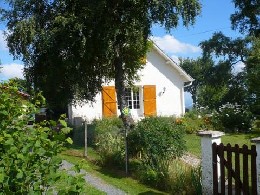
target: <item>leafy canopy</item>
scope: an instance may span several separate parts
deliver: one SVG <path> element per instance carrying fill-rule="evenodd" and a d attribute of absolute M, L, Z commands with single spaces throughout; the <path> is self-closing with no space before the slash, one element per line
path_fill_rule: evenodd
<path fill-rule="evenodd" d="M 260 35 L 260 5 L 259 0 L 233 0 L 236 9 L 235 13 L 231 15 L 230 19 L 231 19 L 232 28 L 235 30 L 235 29 L 239 29 L 240 32 L 247 34 L 258 36 Z"/>
<path fill-rule="evenodd" d="M 9 10 L 2 10 L 2 19 L 7 21 L 8 32 L 7 39 L 9 50 L 16 58 L 21 58 L 25 63 L 25 71 L 26 79 L 32 83 L 37 88 L 42 90 L 47 100 L 54 106 L 62 107 L 75 98 L 81 100 L 93 100 L 96 93 L 100 90 L 102 83 L 108 80 L 117 78 L 127 82 L 135 79 L 136 71 L 142 67 L 141 57 L 143 57 L 147 51 L 149 43 L 147 39 L 151 33 L 151 26 L 156 23 L 165 27 L 168 31 L 172 28 L 176 27 L 181 21 L 184 26 L 195 23 L 195 17 L 200 13 L 200 5 L 198 0 L 186 0 L 178 1 L 164 0 L 160 1 L 154 0 L 149 1 L 133 0 L 99 0 L 95 1 L 47 0 L 7 0 L 9 6 Z"/>

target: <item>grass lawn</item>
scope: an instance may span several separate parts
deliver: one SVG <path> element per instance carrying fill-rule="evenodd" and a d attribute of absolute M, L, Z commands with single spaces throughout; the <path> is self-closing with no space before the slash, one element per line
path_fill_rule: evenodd
<path fill-rule="evenodd" d="M 251 146 L 251 141 L 249 141 L 253 138 L 260 137 L 260 133 L 249 133 L 245 134 L 241 133 L 226 133 L 225 135 L 221 137 L 221 140 L 224 145 L 226 145 L 230 142 L 231 146 L 235 146 L 235 144 L 237 144 L 241 147 L 245 144 L 247 145 L 250 150 Z M 200 158 L 201 158 L 201 148 L 200 144 L 201 138 L 198 136 L 194 134 L 187 134 L 185 137 L 187 148 L 188 152 Z M 243 168 L 242 163 L 243 165 L 243 158 L 241 154 L 240 157 L 240 173 L 242 177 L 243 173 Z M 251 172 L 251 167 L 250 163 L 249 163 L 249 186 L 251 186 L 251 176 L 250 178 Z M 234 166 L 235 158 L 233 153 L 232 158 L 232 162 L 233 160 L 232 166 L 234 170 Z M 251 157 L 249 157 L 249 162 L 251 162 L 250 161 Z M 227 175 L 227 171 L 226 169 L 226 173 Z"/>
<path fill-rule="evenodd" d="M 247 134 L 239 133 L 226 133 L 225 135 L 221 137 L 222 143 L 226 145 L 226 144 L 230 143 L 232 147 L 233 146 L 237 143 L 240 147 L 244 144 L 248 145 L 248 147 L 251 147 L 251 141 L 249 141 L 253 138 L 260 137 L 260 133 L 245 133 Z M 196 156 L 200 157 L 201 155 L 201 148 L 200 144 L 201 138 L 195 134 L 187 134 L 186 136 L 185 134 L 185 139 L 187 147 L 188 152 L 195 155 Z"/>
<path fill-rule="evenodd" d="M 103 168 L 101 168 L 96 162 L 95 164 L 96 161 L 99 157 L 98 156 L 92 148 L 88 148 L 88 157 L 86 160 L 83 156 L 83 148 L 72 148 L 68 149 L 60 155 L 62 159 L 64 159 L 74 164 L 78 164 L 81 168 L 86 170 L 88 172 L 102 179 L 108 183 L 124 191 L 128 194 L 140 194 L 159 195 L 168 194 L 148 187 L 131 178 L 132 177 L 126 177 L 123 171 L 114 170 Z"/>

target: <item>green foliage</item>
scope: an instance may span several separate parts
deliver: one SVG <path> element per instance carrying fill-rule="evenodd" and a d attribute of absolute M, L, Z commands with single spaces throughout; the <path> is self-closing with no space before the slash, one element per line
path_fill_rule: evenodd
<path fill-rule="evenodd" d="M 201 177 L 201 171 L 200 167 L 192 167 L 189 165 L 179 160 L 175 160 L 171 163 L 170 167 L 169 172 L 170 177 L 167 185 L 171 194 L 202 194 Z"/>
<path fill-rule="evenodd" d="M 184 117 L 183 122 L 184 128 L 186 133 L 190 134 L 195 133 L 200 130 L 205 129 L 204 127 L 204 123 L 203 118 L 199 117 L 195 118 Z"/>
<path fill-rule="evenodd" d="M 252 97 L 255 97 L 251 99 L 251 109 L 254 114 L 259 115 L 260 115 L 260 86 L 259 88 L 260 82 L 259 76 L 260 74 L 260 38 L 253 38 L 252 47 L 250 51 L 246 68 L 247 75 L 246 76 L 246 82 L 248 85 L 249 91 Z"/>
<path fill-rule="evenodd" d="M 260 132 L 260 120 L 258 119 L 259 120 L 255 119 L 252 123 L 252 130 L 256 132 Z"/>
<path fill-rule="evenodd" d="M 198 0 L 188 0 L 175 2 L 170 0 L 158 2 L 157 0 L 148 1 L 140 1 L 132 0 L 112 2 L 107 0 L 91 1 L 70 1 L 62 0 L 56 1 L 36 0 L 6 0 L 9 4 L 8 9 L 0 9 L 1 18 L 7 22 L 7 40 L 10 51 L 16 58 L 21 58 L 25 64 L 25 75 L 27 80 L 42 91 L 51 107 L 62 108 L 76 98 L 81 101 L 88 100 L 93 100 L 97 92 L 101 90 L 102 83 L 107 80 L 114 79 L 118 95 L 118 103 L 121 107 L 125 107 L 120 105 L 125 99 L 124 94 L 124 84 L 133 81 L 136 77 L 136 73 L 143 65 L 140 60 L 147 52 L 149 45 L 148 37 L 151 35 L 151 26 L 156 23 L 165 27 L 167 31 L 178 26 L 181 21 L 185 27 L 194 24 L 196 16 L 200 13 L 200 4 Z"/>
<path fill-rule="evenodd" d="M 169 178 L 169 164 L 173 158 L 180 157 L 184 153 L 185 149 L 185 141 L 183 140 L 184 132 L 180 125 L 175 124 L 174 120 L 172 118 L 158 117 L 152 117 L 150 118 L 146 118 L 140 121 L 137 125 L 134 130 L 130 132 L 128 139 L 130 152 L 132 156 L 137 156 L 138 152 L 141 156 L 142 165 L 140 168 L 140 175 L 142 181 L 151 185 L 163 188 L 162 183 Z"/>
<path fill-rule="evenodd" d="M 201 58 L 195 59 L 197 60 L 186 58 L 188 59 L 181 59 L 180 61 L 180 65 L 194 80 L 192 83 L 192 85 L 185 87 L 185 91 L 191 93 L 192 97 L 193 103 L 195 106 L 196 107 L 198 103 L 197 100 L 198 96 L 198 92 L 199 88 L 205 84 L 205 78 L 207 78 L 211 69 L 214 65 L 214 63 L 212 59 L 208 58 Z"/>
<path fill-rule="evenodd" d="M 221 130 L 229 132 L 235 132 L 239 131 L 242 132 L 246 132 L 250 130 L 252 119 L 252 114 L 247 108 L 237 104 L 233 104 L 227 103 L 219 108 L 219 110 L 214 113 L 213 116 L 213 120 L 215 124 L 215 128 L 218 130 Z"/>
<path fill-rule="evenodd" d="M 251 1 L 243 0 L 233 0 L 236 10 L 234 14 L 232 14 L 230 18 L 231 20 L 232 25 L 232 29 L 236 30 L 237 28 L 242 33 L 254 34 L 259 36 L 260 35 L 260 31 L 259 24 L 260 23 L 259 16 L 259 10 L 260 8 L 259 1 L 255 0 L 249 0 Z"/>
<path fill-rule="evenodd" d="M 56 182 L 53 182 L 52 186 L 49 187 L 47 191 L 47 194 L 55 194 L 57 193 L 61 195 L 64 194 L 85 194 L 89 192 L 89 189 L 86 188 L 86 184 L 85 180 L 79 172 L 79 170 L 77 170 L 74 168 L 70 169 L 72 170 L 68 170 L 71 172 L 75 172 L 75 174 L 73 176 L 68 174 L 68 171 L 62 170 L 61 170 L 50 177 L 48 179 Z"/>
<path fill-rule="evenodd" d="M 211 129 L 212 129 L 211 120 L 211 111 L 207 108 L 201 107 L 199 108 L 190 110 L 189 112 L 185 113 L 184 117 L 178 119 L 175 121 L 182 125 L 186 133 L 190 134 L 195 133 L 200 130 Z"/>
<path fill-rule="evenodd" d="M 203 57 L 199 58 L 195 60 L 187 59 L 181 60 L 180 64 L 183 69 L 195 79 L 192 84 L 192 85 L 185 88 L 186 91 L 191 93 L 193 101 L 194 108 L 199 107 L 208 107 L 211 109 L 217 109 L 221 105 L 229 101 L 244 103 L 246 102 L 247 91 L 244 85 L 243 75 L 232 75 L 231 70 L 233 61 L 229 60 L 222 61 L 221 59 L 218 63 L 213 61 L 212 53 L 216 52 L 216 55 L 221 55 L 222 50 L 229 51 L 237 40 L 232 41 L 223 35 L 221 34 L 215 34 L 210 40 L 202 42 L 201 45 L 203 49 Z M 223 49 L 221 44 L 225 43 L 218 43 L 224 40 L 228 42 L 228 47 Z M 233 59 L 236 55 L 232 53 L 229 57 Z M 239 92 L 239 95 L 236 95 L 236 92 Z"/>
<path fill-rule="evenodd" d="M 122 130 L 123 126 L 122 120 L 119 119 L 121 118 L 113 117 L 111 118 L 104 118 L 101 120 L 95 120 L 91 123 L 95 126 L 95 131 L 97 135 L 100 134 L 108 132 L 118 133 L 119 132 Z"/>
<path fill-rule="evenodd" d="M 122 121 L 118 118 L 103 118 L 105 119 L 93 121 L 93 123 L 95 127 L 95 145 L 97 150 L 100 155 L 101 159 L 101 163 L 104 165 L 122 165 L 125 153 L 124 143 L 123 129 L 123 125 Z"/>
<path fill-rule="evenodd" d="M 0 191 L 6 194 L 11 194 L 15 193 L 22 194 L 45 193 L 60 177 L 56 173 L 59 168 L 61 162 L 57 155 L 66 143 L 71 143 L 71 138 L 66 138 L 66 134 L 71 130 L 67 126 L 63 118 L 61 118 L 58 122 L 52 121 L 44 121 L 43 124 L 35 124 L 31 126 L 27 125 L 33 114 L 37 113 L 36 107 L 21 95 L 18 90 L 16 83 L 12 82 L 0 84 L 0 167 Z"/>

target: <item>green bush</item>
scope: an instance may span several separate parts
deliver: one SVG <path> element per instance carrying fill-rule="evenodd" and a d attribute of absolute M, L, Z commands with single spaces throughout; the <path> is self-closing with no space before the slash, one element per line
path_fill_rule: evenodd
<path fill-rule="evenodd" d="M 205 129 L 212 129 L 211 116 L 207 111 L 209 110 L 201 109 L 197 109 L 199 110 L 194 109 L 186 113 L 184 117 L 180 119 L 182 122 L 181 124 L 183 125 L 186 132 L 186 133 L 190 134 L 195 133 L 200 130 Z"/>
<path fill-rule="evenodd" d="M 52 121 L 46 121 L 41 124 L 34 124 L 28 127 L 28 122 L 31 121 L 31 116 L 37 112 L 37 108 L 19 92 L 16 83 L 11 82 L 9 83 L 0 83 L 0 165 L 0 191 L 4 194 L 45 194 L 49 188 L 55 185 L 56 181 L 60 181 L 60 177 L 56 174 L 62 161 L 56 156 L 61 151 L 66 143 L 72 143 L 71 139 L 66 137 L 66 135 L 70 130 L 62 117 L 58 122 Z M 80 187 L 74 190 L 70 188 L 75 193 L 80 191 Z"/>
<path fill-rule="evenodd" d="M 228 103 L 226 104 L 221 106 L 218 110 L 218 111 L 213 114 L 213 118 L 215 129 L 230 132 L 238 132 L 236 131 L 243 132 L 250 131 L 252 119 L 252 114 L 246 107 L 238 105 L 239 104 L 232 104 Z"/>
<path fill-rule="evenodd" d="M 260 120 L 259 119 L 255 119 L 252 123 L 252 130 L 258 132 L 260 132 Z"/>
<path fill-rule="evenodd" d="M 186 148 L 184 138 L 183 140 L 184 132 L 182 126 L 178 125 L 172 118 L 158 117 L 152 117 L 150 118 L 146 118 L 140 121 L 136 126 L 134 130 L 129 133 L 128 139 L 129 147 L 129 151 L 131 156 L 141 156 L 142 165 L 140 168 L 140 177 L 143 182 L 153 185 L 153 186 L 162 187 L 162 183 L 169 178 L 168 172 L 169 164 L 173 158 L 180 157 L 184 152 Z"/>
<path fill-rule="evenodd" d="M 101 158 L 101 163 L 104 165 L 123 165 L 124 161 L 125 150 L 125 146 L 123 126 L 122 120 L 118 118 L 105 118 L 101 120 L 96 120 L 92 123 L 95 127 L 95 146 Z"/>

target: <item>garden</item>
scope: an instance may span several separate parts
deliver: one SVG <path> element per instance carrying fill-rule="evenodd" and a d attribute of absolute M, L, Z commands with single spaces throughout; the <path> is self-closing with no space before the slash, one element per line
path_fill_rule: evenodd
<path fill-rule="evenodd" d="M 250 139 L 260 136 L 259 121 L 249 112 L 239 105 L 234 105 L 228 104 L 220 107 L 219 111 L 209 112 L 206 108 L 201 109 L 191 110 L 183 118 L 169 117 L 154 117 L 146 118 L 138 122 L 129 130 L 128 137 L 129 173 L 128 177 L 133 178 L 146 185 L 166 193 L 177 194 L 201 194 L 201 171 L 199 166 L 193 166 L 188 163 L 184 162 L 181 158 L 185 153 L 200 158 L 201 153 L 200 148 L 200 138 L 195 134 L 200 130 L 219 130 L 225 132 L 225 136 L 221 137 L 224 144 L 231 143 L 231 145 L 237 144 L 241 146 L 244 144 L 251 145 Z M 88 159 L 103 170 L 113 170 L 125 178 L 125 144 L 124 129 L 122 121 L 118 118 L 104 118 L 106 119 L 92 121 L 94 122 L 88 125 L 88 141 L 91 152 L 87 159 Z M 68 149 L 66 153 L 67 157 L 77 155 L 84 159 L 83 155 L 84 135 L 84 126 L 75 128 L 73 132 L 74 148 Z M 129 189 L 123 189 L 131 194 Z M 82 146 L 75 149 L 75 145 Z"/>
<path fill-rule="evenodd" d="M 210 111 L 204 108 L 189 111 L 182 118 L 170 117 L 153 117 L 145 118 L 135 123 L 128 131 L 127 141 L 128 145 L 128 175 L 125 174 L 125 131 L 121 118 L 105 118 L 101 120 L 94 120 L 88 127 L 88 156 L 84 158 L 84 126 L 70 128 L 65 121 L 65 115 L 61 116 L 59 120 L 54 121 L 50 120 L 28 125 L 34 116 L 45 103 L 44 98 L 39 93 L 29 99 L 19 89 L 16 82 L 10 81 L 6 83 L 1 83 L 0 114 L 0 143 L 1 153 L 0 170 L 1 192 L 8 193 L 35 193 L 44 194 L 59 193 L 66 194 L 70 193 L 83 194 L 87 191 L 96 194 L 102 193 L 86 183 L 78 171 L 83 169 L 100 177 L 105 181 L 124 191 L 129 194 L 147 193 L 152 194 L 201 194 L 201 173 L 200 166 L 193 166 L 183 161 L 181 157 L 187 153 L 200 159 L 200 138 L 196 134 L 198 130 L 219 130 L 224 131 L 226 135 L 222 139 L 223 143 L 239 144 L 240 146 L 244 144 L 251 145 L 250 139 L 260 136 L 259 119 L 241 106 L 228 104 L 220 107 L 218 111 Z M 61 161 L 65 159 L 75 165 L 76 176 L 69 175 L 64 171 L 60 170 Z"/>

